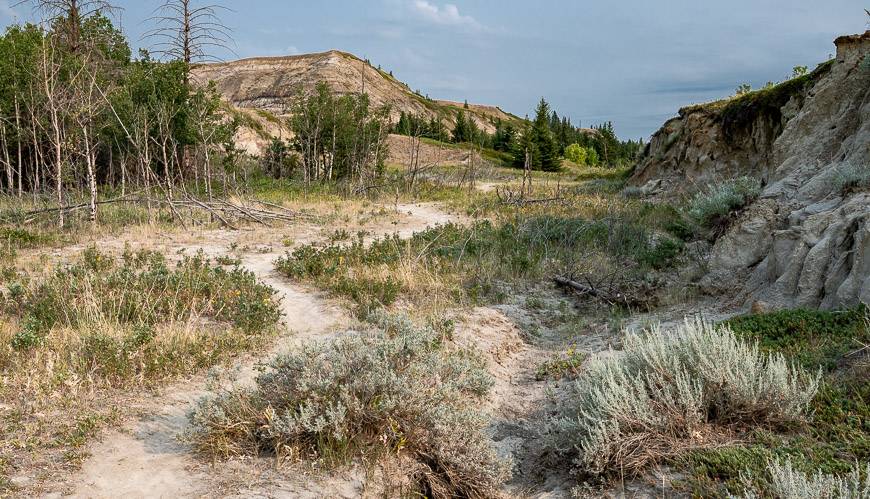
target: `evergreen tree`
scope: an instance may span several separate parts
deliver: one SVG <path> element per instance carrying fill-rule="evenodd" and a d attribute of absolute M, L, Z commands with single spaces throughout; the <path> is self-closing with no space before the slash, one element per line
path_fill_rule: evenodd
<path fill-rule="evenodd" d="M 452 141 L 455 143 L 469 142 L 471 138 L 470 135 L 470 131 L 469 120 L 467 119 L 464 111 L 462 110 L 457 112 L 456 121 L 452 134 Z"/>
<path fill-rule="evenodd" d="M 536 110 L 536 116 L 531 128 L 531 139 L 535 144 L 539 156 L 533 164 L 533 168 L 535 168 L 546 171 L 558 171 L 560 167 L 558 148 L 550 128 L 550 105 L 542 98 Z"/>

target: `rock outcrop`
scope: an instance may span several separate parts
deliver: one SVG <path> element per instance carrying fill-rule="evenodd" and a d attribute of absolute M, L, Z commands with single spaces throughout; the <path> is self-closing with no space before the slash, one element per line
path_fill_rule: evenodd
<path fill-rule="evenodd" d="M 700 281 L 704 289 L 712 293 L 734 294 L 748 308 L 757 301 L 774 308 L 802 307 L 832 309 L 870 302 L 870 32 L 836 39 L 837 56 L 809 75 L 739 98 L 684 109 L 654 136 L 630 183 L 659 198 L 675 198 L 696 192 L 701 186 L 748 174 L 761 180 L 764 187 L 760 198 L 747 208 L 713 247 L 707 276 Z M 846 177 L 865 179 L 849 183 Z"/>

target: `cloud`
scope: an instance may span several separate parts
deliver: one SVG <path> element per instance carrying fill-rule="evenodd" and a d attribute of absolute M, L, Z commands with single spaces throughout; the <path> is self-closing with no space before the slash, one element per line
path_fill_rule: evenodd
<path fill-rule="evenodd" d="M 418 16 L 432 23 L 440 25 L 470 28 L 476 30 L 483 29 L 483 25 L 471 16 L 461 14 L 457 6 L 453 4 L 445 4 L 441 7 L 426 0 L 414 0 L 412 7 Z"/>
<path fill-rule="evenodd" d="M 299 55 L 300 53 L 299 49 L 294 45 L 290 45 L 292 46 L 288 46 L 285 50 L 286 55 Z"/>

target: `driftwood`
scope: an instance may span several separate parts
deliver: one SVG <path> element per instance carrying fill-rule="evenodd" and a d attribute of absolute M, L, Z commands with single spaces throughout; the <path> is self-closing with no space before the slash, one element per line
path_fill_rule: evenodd
<path fill-rule="evenodd" d="M 559 196 L 548 198 L 530 198 L 526 197 L 526 193 L 522 191 L 518 192 L 515 191 L 506 186 L 496 188 L 496 195 L 501 203 L 507 205 L 520 206 L 536 204 L 557 203 L 565 202 L 563 197 Z"/>

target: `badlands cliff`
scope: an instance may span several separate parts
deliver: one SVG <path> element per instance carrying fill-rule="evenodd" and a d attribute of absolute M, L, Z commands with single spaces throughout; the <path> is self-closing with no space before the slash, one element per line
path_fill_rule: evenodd
<path fill-rule="evenodd" d="M 767 89 L 724 101 L 685 108 L 656 133 L 629 183 L 656 198 L 675 198 L 690 195 L 708 185 L 739 176 L 753 176 L 762 182 L 763 190 L 760 198 L 739 214 L 726 233 L 713 244 L 708 273 L 700 283 L 710 293 L 731 295 L 746 307 L 759 302 L 771 308 L 802 307 L 830 309 L 870 302 L 870 191 L 866 179 L 870 180 L 870 32 L 836 39 L 837 56 L 808 75 Z"/>

